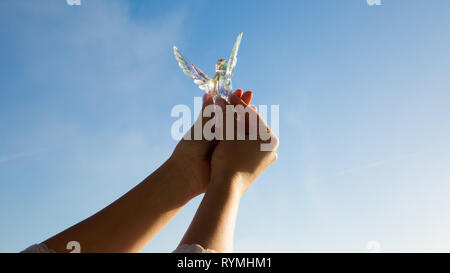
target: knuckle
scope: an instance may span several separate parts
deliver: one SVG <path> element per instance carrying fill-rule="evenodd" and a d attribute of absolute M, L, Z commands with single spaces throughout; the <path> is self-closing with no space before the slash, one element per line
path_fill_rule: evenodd
<path fill-rule="evenodd" d="M 274 151 L 272 151 L 271 154 L 271 163 L 275 163 L 273 162 L 277 161 L 278 157 L 278 154 Z"/>
<path fill-rule="evenodd" d="M 278 148 L 279 144 L 279 139 L 276 135 L 272 134 L 272 140 L 274 144 L 274 150 L 276 150 Z"/>

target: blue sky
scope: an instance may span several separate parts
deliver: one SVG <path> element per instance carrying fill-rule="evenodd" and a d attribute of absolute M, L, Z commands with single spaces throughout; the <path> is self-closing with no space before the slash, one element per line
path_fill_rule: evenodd
<path fill-rule="evenodd" d="M 176 144 L 169 134 L 174 119 L 169 114 L 175 104 L 193 105 L 193 97 L 202 93 L 182 74 L 173 57 L 172 48 L 174 44 L 192 61 L 211 75 L 218 57 L 228 57 L 236 36 L 240 31 L 244 32 L 233 86 L 254 91 L 254 104 L 280 105 L 280 136 L 279 159 L 255 183 L 242 200 L 236 230 L 235 251 L 244 252 L 366 251 L 368 241 L 378 241 L 382 251 L 450 251 L 450 144 L 450 94 L 450 16 L 450 3 L 445 0 L 382 0 L 382 6 L 368 6 L 365 0 L 331 1 L 227 1 L 227 5 L 205 1 L 118 1 L 82 0 L 82 6 L 68 6 L 64 0 L 2 0 L 0 4 L 0 219 L 0 251 L 18 251 L 47 238 L 96 212 L 126 192 L 159 166 L 170 154 Z M 200 196 L 190 203 L 145 247 L 144 252 L 167 252 L 174 249 L 187 227 L 200 201 Z"/>

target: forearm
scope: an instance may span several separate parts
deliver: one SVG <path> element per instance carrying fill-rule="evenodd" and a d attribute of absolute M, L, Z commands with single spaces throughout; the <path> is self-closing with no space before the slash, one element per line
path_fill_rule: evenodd
<path fill-rule="evenodd" d="M 224 178 L 212 179 L 209 186 L 192 222 L 179 245 L 188 244 L 198 244 L 205 248 L 220 252 L 231 252 L 233 247 L 234 232 L 239 203 L 242 194 L 237 182 L 238 178 Z"/>
<path fill-rule="evenodd" d="M 169 159 L 162 166 L 134 188 L 117 200 L 99 212 L 85 220 L 60 233 L 44 242 L 49 248 L 59 252 L 66 252 L 66 244 L 70 241 L 79 241 L 82 252 L 136 252 L 143 248 L 151 238 L 155 236 L 186 203 L 193 197 L 189 195 L 188 190 L 183 188 L 188 183 L 183 183 L 179 170 Z"/>

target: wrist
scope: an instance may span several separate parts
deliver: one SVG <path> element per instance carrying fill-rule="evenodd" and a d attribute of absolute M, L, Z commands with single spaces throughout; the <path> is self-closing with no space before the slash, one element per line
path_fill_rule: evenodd
<path fill-rule="evenodd" d="M 210 183 L 207 191 L 213 190 L 223 192 L 223 194 L 237 196 L 240 198 L 244 194 L 246 190 L 244 186 L 245 184 L 245 177 L 238 172 L 234 173 L 227 173 L 219 175 L 217 174 L 212 174 Z"/>
<path fill-rule="evenodd" d="M 169 183 L 171 183 L 170 190 L 180 193 L 180 198 L 186 202 L 186 203 L 198 195 L 193 187 L 189 176 L 185 170 L 179 162 L 175 159 L 171 157 L 164 164 L 166 173 L 169 173 L 172 178 Z"/>
<path fill-rule="evenodd" d="M 167 161 L 170 166 L 171 171 L 176 174 L 177 177 L 175 182 L 179 188 L 184 190 L 187 196 L 191 199 L 203 193 L 204 193 L 207 183 L 202 180 L 204 180 L 203 176 L 209 177 L 209 174 L 199 175 L 198 170 L 198 166 L 192 166 L 193 163 L 187 159 L 172 155 Z"/>

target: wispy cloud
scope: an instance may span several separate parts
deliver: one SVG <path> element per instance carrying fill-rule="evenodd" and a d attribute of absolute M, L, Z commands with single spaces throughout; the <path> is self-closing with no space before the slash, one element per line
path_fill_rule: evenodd
<path fill-rule="evenodd" d="M 410 154 L 406 154 L 384 159 L 371 162 L 357 166 L 341 170 L 329 175 L 323 176 L 318 178 L 318 180 L 331 178 L 333 177 L 337 177 L 345 175 L 364 170 L 380 167 L 387 164 L 393 163 L 399 161 L 406 160 L 410 159 L 419 155 L 421 153 L 412 153 Z"/>
<path fill-rule="evenodd" d="M 19 159 L 33 156 L 44 152 L 48 150 L 46 149 L 36 149 L 36 150 L 24 152 L 17 153 L 4 155 L 0 155 L 0 164 Z"/>

